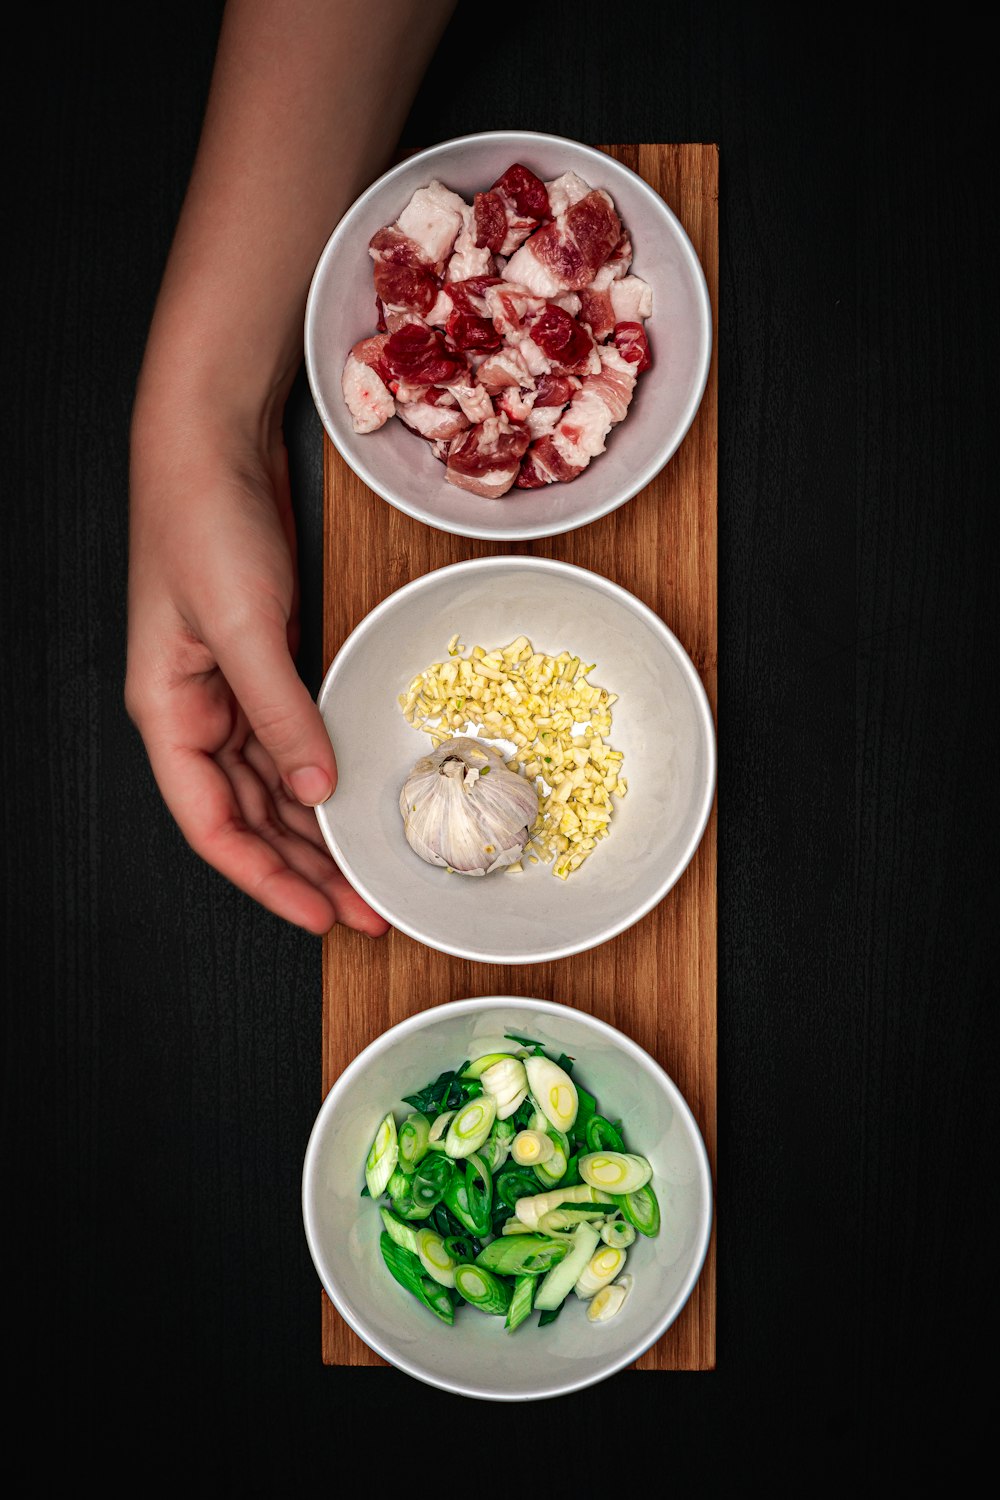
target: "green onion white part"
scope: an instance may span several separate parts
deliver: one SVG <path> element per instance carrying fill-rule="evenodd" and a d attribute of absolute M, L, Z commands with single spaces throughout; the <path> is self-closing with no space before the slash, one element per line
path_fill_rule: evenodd
<path fill-rule="evenodd" d="M 630 1223 L 624 1220 L 615 1218 L 605 1222 L 601 1230 L 601 1239 L 605 1244 L 621 1249 L 626 1249 L 634 1243 L 636 1236 L 636 1230 Z"/>
<path fill-rule="evenodd" d="M 533 1129 L 520 1131 L 515 1137 L 511 1149 L 511 1155 L 519 1165 L 534 1166 L 545 1164 L 555 1153 L 555 1143 L 552 1138 Z"/>
<path fill-rule="evenodd" d="M 528 1229 L 537 1230 L 542 1215 L 565 1204 L 596 1203 L 601 1202 L 614 1203 L 609 1194 L 601 1194 L 587 1183 L 582 1183 L 566 1188 L 556 1188 L 550 1191 L 529 1197 L 519 1199 L 515 1206 L 516 1215 Z"/>
<path fill-rule="evenodd" d="M 580 1157 L 578 1164 L 581 1178 L 595 1188 L 617 1195 L 633 1194 L 646 1185 L 652 1176 L 652 1168 L 645 1158 L 627 1153 L 605 1151 L 586 1154 Z"/>
<path fill-rule="evenodd" d="M 391 1112 L 384 1117 L 379 1126 L 367 1156 L 365 1167 L 366 1184 L 372 1197 L 376 1199 L 382 1194 L 396 1167 L 398 1156 L 398 1139 L 394 1116 Z"/>
<path fill-rule="evenodd" d="M 583 1300 L 589 1299 L 604 1287 L 609 1284 L 623 1271 L 627 1256 L 627 1251 L 604 1244 L 600 1244 L 581 1273 L 574 1287 L 575 1294 Z"/>
<path fill-rule="evenodd" d="M 545 1057 L 531 1055 L 524 1064 L 529 1090 L 538 1108 L 555 1128 L 564 1132 L 571 1130 L 576 1120 L 578 1109 L 577 1089 L 568 1073 L 557 1064 Z"/>
<path fill-rule="evenodd" d="M 447 1250 L 442 1236 L 430 1229 L 424 1228 L 416 1233 L 416 1252 L 421 1263 L 428 1274 L 442 1286 L 450 1288 L 455 1287 L 455 1262 Z"/>
<path fill-rule="evenodd" d="M 471 1100 L 455 1112 L 448 1126 L 445 1142 L 445 1151 L 451 1158 L 465 1158 L 477 1151 L 485 1143 L 491 1132 L 496 1116 L 496 1103 L 491 1096 L 485 1094 Z"/>
<path fill-rule="evenodd" d="M 494 1098 L 496 1105 L 497 1119 L 504 1120 L 515 1113 L 528 1094 L 528 1082 L 524 1064 L 518 1058 L 509 1056 L 493 1063 L 483 1071 L 480 1078 L 484 1093 Z"/>

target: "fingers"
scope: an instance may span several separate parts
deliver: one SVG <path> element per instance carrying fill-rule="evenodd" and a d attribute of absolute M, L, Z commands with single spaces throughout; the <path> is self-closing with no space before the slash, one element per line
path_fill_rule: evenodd
<path fill-rule="evenodd" d="M 235 755 L 224 763 L 242 815 L 247 825 L 274 847 L 287 865 L 324 892 L 333 907 L 338 922 L 372 936 L 380 936 L 388 930 L 389 924 L 369 907 L 351 887 L 330 857 L 316 823 L 315 814 L 287 798 L 279 783 L 275 793 L 247 758 Z M 302 818 L 311 824 L 310 833 L 318 836 L 319 845 L 289 824 L 289 819 L 296 823 Z M 251 737 L 247 747 L 266 766 L 266 755 Z M 277 781 L 276 771 L 270 767 L 269 776 Z"/>
<path fill-rule="evenodd" d="M 319 936 L 331 929 L 337 919 L 336 907 L 327 892 L 289 864 L 272 843 L 246 825 L 231 780 L 211 756 L 199 750 L 162 745 L 149 747 L 152 769 L 167 805 L 191 847 L 226 878 L 273 913 Z"/>
<path fill-rule="evenodd" d="M 330 740 L 318 709 L 298 673 L 290 654 L 285 626 L 259 612 L 245 628 L 214 644 L 221 669 L 261 745 L 270 756 L 283 782 L 302 805 L 312 808 L 329 798 L 336 784 L 336 764 Z"/>

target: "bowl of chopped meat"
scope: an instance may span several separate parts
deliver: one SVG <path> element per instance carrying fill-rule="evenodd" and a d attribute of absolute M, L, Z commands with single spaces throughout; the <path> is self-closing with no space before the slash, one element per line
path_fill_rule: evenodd
<path fill-rule="evenodd" d="M 447 141 L 406 159 L 367 188 L 330 235 L 312 278 L 305 318 L 305 359 L 313 399 L 328 435 L 347 464 L 377 495 L 428 525 L 468 537 L 516 540 L 559 534 L 596 520 L 636 495 L 676 452 L 698 409 L 706 385 L 712 346 L 712 316 L 705 277 L 692 243 L 668 205 L 640 176 L 598 149 L 555 136 L 519 131 L 496 131 Z"/>

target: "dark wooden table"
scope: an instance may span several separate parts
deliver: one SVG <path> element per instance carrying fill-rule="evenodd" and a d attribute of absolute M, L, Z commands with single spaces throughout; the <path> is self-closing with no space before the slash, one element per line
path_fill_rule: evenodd
<path fill-rule="evenodd" d="M 565 1474 L 603 1460 L 593 1434 L 629 1422 L 641 1456 L 674 1480 L 757 1476 L 776 1493 L 959 1472 L 989 1419 L 976 1362 L 994 1277 L 992 1223 L 997 1041 L 992 981 L 994 780 L 996 227 L 988 47 L 956 13 L 895 25 L 843 8 L 809 33 L 800 10 L 670 4 L 643 12 L 552 4 L 543 34 L 462 5 L 407 123 L 403 147 L 503 124 L 598 140 L 720 143 L 719 548 L 719 1220 L 717 1369 L 702 1374 L 627 1374 L 542 1414 L 556 1423 Z M 413 1482 L 412 1455 L 448 1432 L 466 1456 L 494 1426 L 489 1412 L 386 1371 L 322 1367 L 317 1284 L 300 1226 L 301 1154 L 320 1098 L 320 944 L 270 918 L 196 860 L 167 816 L 122 705 L 128 416 L 145 330 L 195 147 L 220 7 L 182 0 L 139 13 L 74 7 L 27 9 L 5 78 L 5 217 L 0 342 L 4 354 L 0 869 L 4 894 L 3 1234 L 9 1454 L 21 1454 L 40 1488 L 79 1478 L 282 1495 L 333 1482 L 345 1448 Z M 303 556 L 304 675 L 315 688 L 321 666 L 321 432 L 302 381 L 287 422 Z"/>

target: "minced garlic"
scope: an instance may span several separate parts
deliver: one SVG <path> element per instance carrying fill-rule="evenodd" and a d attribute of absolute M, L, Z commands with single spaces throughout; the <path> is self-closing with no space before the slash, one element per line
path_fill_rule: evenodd
<path fill-rule="evenodd" d="M 553 865 L 553 873 L 564 880 L 587 859 L 599 840 L 607 837 L 613 814 L 612 798 L 625 796 L 628 782 L 620 774 L 624 755 L 610 746 L 611 708 L 618 696 L 586 681 L 594 666 L 565 651 L 556 657 L 537 652 L 523 635 L 505 647 L 489 651 L 475 645 L 466 657 L 457 635 L 448 642 L 448 660 L 430 664 L 398 699 L 407 721 L 429 734 L 435 746 L 463 731 L 513 751 L 510 763 L 536 784 L 540 799 L 539 815 L 531 836 L 537 855 Z"/>

